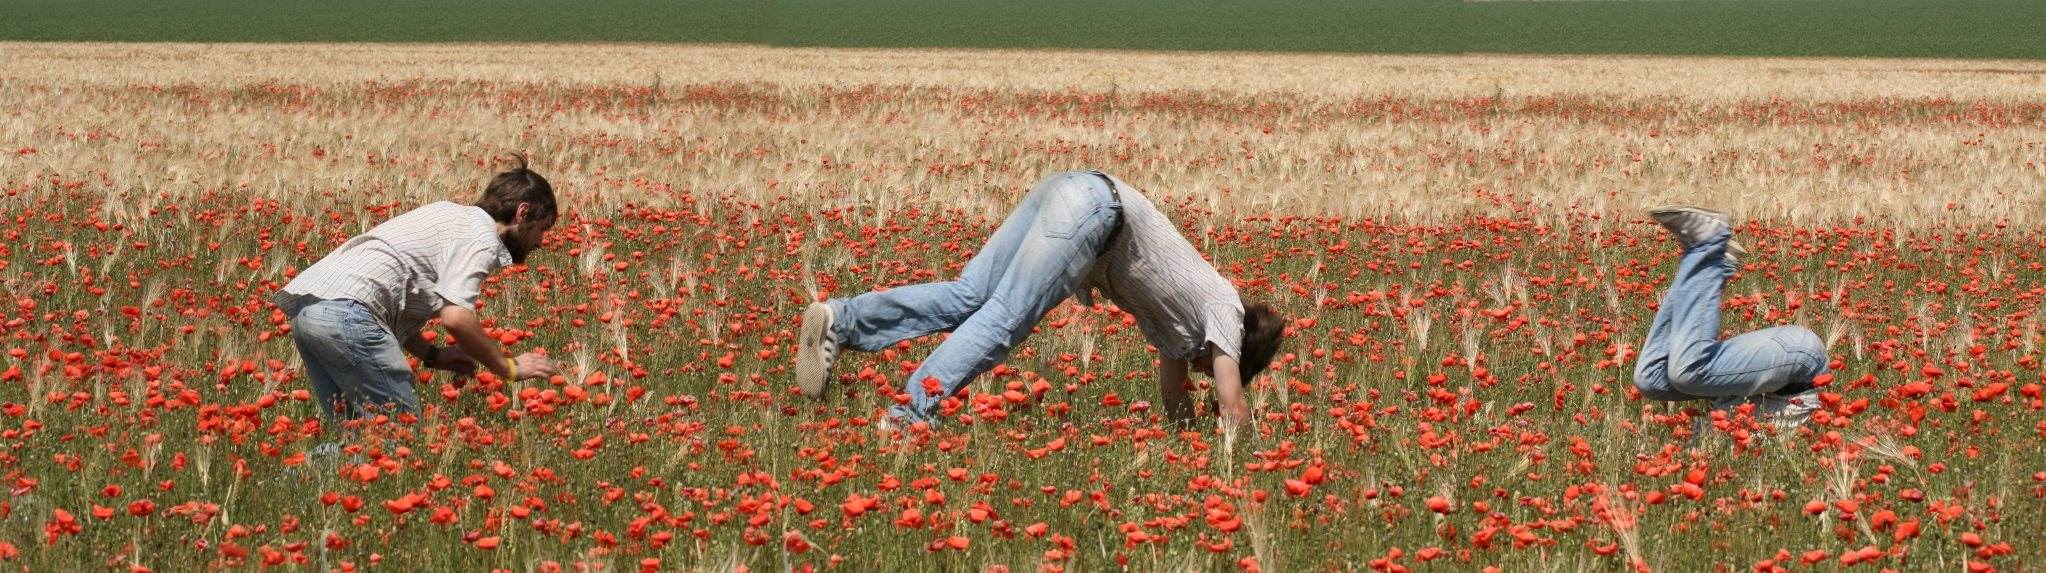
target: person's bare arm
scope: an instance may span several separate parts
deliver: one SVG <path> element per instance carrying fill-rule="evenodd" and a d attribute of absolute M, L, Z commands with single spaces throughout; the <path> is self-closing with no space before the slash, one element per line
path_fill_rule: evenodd
<path fill-rule="evenodd" d="M 498 344 L 483 331 L 479 318 L 474 311 L 458 305 L 449 304 L 442 307 L 439 314 L 443 326 L 455 339 L 468 358 L 502 378 L 510 379 L 512 362 L 505 357 Z M 526 353 L 516 358 L 517 374 L 520 379 L 544 379 L 553 376 L 557 370 L 554 364 L 545 357 L 536 353 Z"/>
<path fill-rule="evenodd" d="M 430 353 L 433 352 L 434 345 L 426 340 L 420 333 L 414 333 L 402 343 L 402 347 L 406 353 L 421 358 L 423 364 Z"/>
<path fill-rule="evenodd" d="M 1194 417 L 1193 405 L 1187 389 L 1188 365 L 1186 361 L 1161 356 L 1159 368 L 1160 397 L 1169 421 L 1182 425 L 1190 422 Z"/>
<path fill-rule="evenodd" d="M 435 344 L 427 341 L 421 334 L 415 333 L 401 344 L 407 353 L 419 358 L 424 367 L 454 372 L 464 375 L 472 375 L 477 365 L 458 347 L 453 346 L 437 348 Z"/>
<path fill-rule="evenodd" d="M 1245 395 L 1245 391 L 1240 376 L 1239 365 L 1235 359 L 1219 352 L 1215 352 L 1213 362 L 1214 387 L 1217 395 L 1220 408 L 1220 415 L 1225 423 L 1232 426 L 1242 424 L 1250 420 L 1251 414 Z"/>

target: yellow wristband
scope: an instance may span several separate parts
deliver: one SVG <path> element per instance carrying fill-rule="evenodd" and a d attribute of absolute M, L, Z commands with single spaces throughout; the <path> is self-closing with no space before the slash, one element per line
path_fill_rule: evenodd
<path fill-rule="evenodd" d="M 509 378 L 506 382 L 515 382 L 518 380 L 517 367 L 515 359 L 507 359 L 507 362 L 509 374 Z"/>

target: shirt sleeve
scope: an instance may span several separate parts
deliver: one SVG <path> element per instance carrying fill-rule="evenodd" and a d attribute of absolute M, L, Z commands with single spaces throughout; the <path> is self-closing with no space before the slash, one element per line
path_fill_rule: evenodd
<path fill-rule="evenodd" d="M 1216 303 L 1206 306 L 1203 330 L 1206 343 L 1213 344 L 1219 351 L 1233 359 L 1241 360 L 1241 343 L 1243 335 L 1243 311 L 1239 305 Z"/>
<path fill-rule="evenodd" d="M 473 310 L 484 280 L 500 266 L 503 247 L 495 236 L 456 242 L 451 247 L 444 266 L 441 270 L 435 292 L 450 304 Z"/>

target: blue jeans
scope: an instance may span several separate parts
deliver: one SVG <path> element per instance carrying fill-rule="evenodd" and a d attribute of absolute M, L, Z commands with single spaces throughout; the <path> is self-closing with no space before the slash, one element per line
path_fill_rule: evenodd
<path fill-rule="evenodd" d="M 1657 311 L 1638 360 L 1634 376 L 1635 385 L 1646 398 L 1669 401 L 1752 396 L 1776 391 L 1795 382 L 1809 382 L 1829 369 L 1824 342 L 1811 330 L 1797 326 L 1780 326 L 1743 334 L 1719 341 L 1721 291 L 1733 268 L 1723 258 L 1731 232 L 1724 231 L 1695 245 L 1684 254 L 1673 283 Z"/>
<path fill-rule="evenodd" d="M 368 308 L 359 301 L 344 300 L 315 300 L 302 307 L 285 309 L 292 319 L 292 337 L 312 384 L 323 419 L 345 421 L 372 417 L 378 414 L 416 413 L 420 406 L 413 389 L 413 374 L 405 360 L 400 340 L 376 319 Z"/>
<path fill-rule="evenodd" d="M 832 330 L 842 348 L 873 352 L 903 340 L 939 332 L 952 332 L 904 383 L 911 404 L 893 407 L 891 415 L 902 421 L 931 420 L 943 398 L 957 393 L 976 377 L 998 364 L 1028 335 L 1039 320 L 1071 294 L 1090 269 L 1118 221 L 1119 208 L 1103 179 L 1085 171 L 1054 174 L 1036 185 L 966 266 L 957 280 L 907 286 L 827 301 L 836 314 Z M 926 378 L 936 378 L 942 391 L 929 393 L 922 386 Z"/>

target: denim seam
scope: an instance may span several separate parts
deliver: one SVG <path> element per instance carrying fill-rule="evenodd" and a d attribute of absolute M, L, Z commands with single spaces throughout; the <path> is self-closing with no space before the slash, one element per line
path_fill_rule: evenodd
<path fill-rule="evenodd" d="M 1097 208 L 1080 217 L 1073 218 L 1062 233 L 1048 229 L 1043 232 L 1043 236 L 1056 239 L 1067 240 L 1072 239 L 1080 234 L 1080 230 L 1101 217 L 1102 209 Z"/>
<path fill-rule="evenodd" d="M 1728 376 L 1737 376 L 1753 374 L 1773 370 L 1781 366 L 1768 366 L 1764 367 L 1759 367 L 1751 369 L 1728 372 L 1711 371 L 1708 375 L 1713 377 Z"/>
<path fill-rule="evenodd" d="M 908 340 L 943 332 L 948 332 L 956 330 L 956 326 L 952 329 L 946 329 L 942 328 L 912 331 L 907 335 L 900 338 L 900 340 Z M 978 312 L 981 307 L 976 307 L 974 310 L 955 313 L 949 313 L 942 315 L 936 315 L 948 320 L 953 317 L 962 315 L 970 317 Z M 858 348 L 856 349 L 866 352 L 877 351 L 893 344 L 893 343 L 878 345 L 872 349 Z"/>

